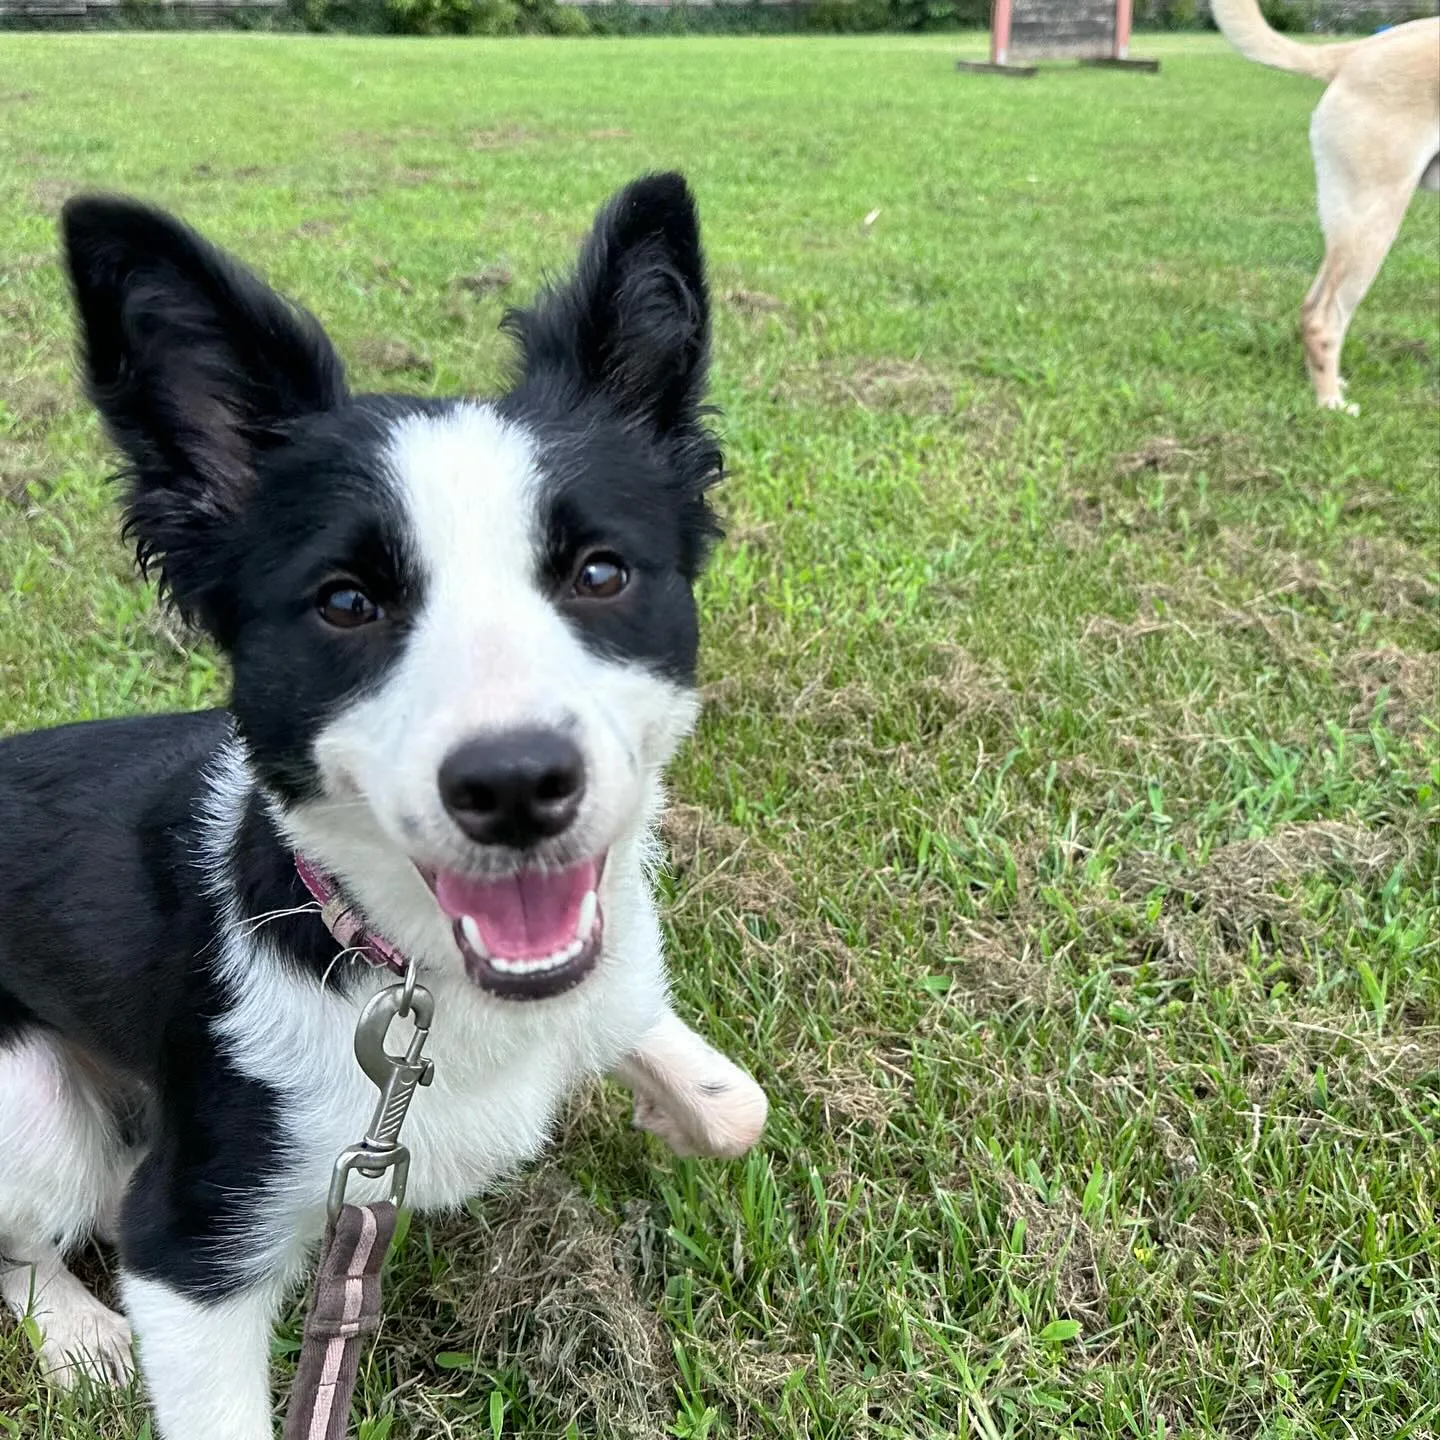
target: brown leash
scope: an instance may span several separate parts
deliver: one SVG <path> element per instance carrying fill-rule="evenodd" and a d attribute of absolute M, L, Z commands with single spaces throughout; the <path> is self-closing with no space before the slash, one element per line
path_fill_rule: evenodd
<path fill-rule="evenodd" d="M 380 991 L 366 1005 L 357 1024 L 354 1049 L 358 1063 L 381 1092 L 370 1126 L 360 1143 L 344 1150 L 336 1162 L 327 1204 L 328 1220 L 311 1306 L 306 1318 L 299 1361 L 287 1406 L 283 1440 L 344 1440 L 363 1347 L 382 1319 L 381 1272 L 404 1198 L 409 1167 L 409 1153 L 398 1137 L 416 1088 L 431 1083 L 434 1064 L 422 1056 L 433 1016 L 433 1001 L 428 991 L 416 984 L 413 964 L 405 966 L 403 982 Z M 375 1179 L 390 1175 L 390 1199 L 366 1204 L 347 1203 L 346 1190 L 352 1173 Z M 410 1017 L 415 1031 L 403 1057 L 390 1054 L 384 1045 L 392 1021 Z"/>
<path fill-rule="evenodd" d="M 317 1275 L 314 1298 L 306 1320 L 298 1367 L 287 1408 L 283 1433 L 284 1440 L 345 1440 L 361 1354 L 367 1339 L 379 1326 L 382 1316 L 380 1273 L 396 1226 L 398 1211 L 393 1203 L 386 1201 L 365 1205 L 346 1204 L 327 1229 Z"/>

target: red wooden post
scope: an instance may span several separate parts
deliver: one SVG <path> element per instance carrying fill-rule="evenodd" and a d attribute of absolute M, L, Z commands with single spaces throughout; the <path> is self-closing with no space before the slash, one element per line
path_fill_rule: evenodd
<path fill-rule="evenodd" d="M 1131 33 L 1132 17 L 1132 0 L 1116 0 L 1116 14 L 1114 59 L 1127 59 Z"/>
<path fill-rule="evenodd" d="M 1012 5 L 1012 0 L 993 0 L 991 31 L 991 65 L 1006 65 L 1010 42 Z M 1118 0 L 1118 3 L 1126 3 L 1126 0 Z"/>

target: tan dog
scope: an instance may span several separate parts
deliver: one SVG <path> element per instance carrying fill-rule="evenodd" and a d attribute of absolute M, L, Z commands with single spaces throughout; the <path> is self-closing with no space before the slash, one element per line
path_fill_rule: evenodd
<path fill-rule="evenodd" d="M 1440 190 L 1440 19 L 1420 19 L 1351 43 L 1305 46 L 1276 33 L 1266 23 L 1255 0 L 1212 0 L 1212 14 L 1225 36 L 1247 59 L 1326 81 L 1329 85 L 1312 116 L 1310 135 L 1316 169 L 1318 210 L 1325 241 L 1325 258 L 1301 309 L 1301 327 L 1306 360 L 1321 407 L 1358 413 L 1358 407 L 1344 404 L 1339 370 L 1341 349 L 1348 324 L 1383 263 L 1417 185 Z"/>

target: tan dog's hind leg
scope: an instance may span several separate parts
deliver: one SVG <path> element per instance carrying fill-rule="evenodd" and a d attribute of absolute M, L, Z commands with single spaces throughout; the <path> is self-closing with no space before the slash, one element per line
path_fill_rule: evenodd
<path fill-rule="evenodd" d="M 1326 246 L 1324 260 L 1301 309 L 1301 328 L 1306 360 L 1320 407 L 1358 413 L 1358 406 L 1345 406 L 1340 368 L 1341 351 L 1349 322 L 1374 280 L 1398 232 L 1412 195 L 1430 157 L 1423 134 L 1410 146 L 1394 134 L 1401 122 L 1357 104 L 1338 81 L 1323 97 L 1312 118 L 1311 139 L 1316 169 L 1318 209 Z"/>
<path fill-rule="evenodd" d="M 636 1098 L 634 1117 L 636 1126 L 660 1136 L 677 1154 L 737 1158 L 761 1137 L 768 1110 L 767 1098 L 755 1081 L 672 1014 L 668 1014 L 647 1033 L 635 1051 L 615 1070 L 615 1076 L 634 1091 Z"/>

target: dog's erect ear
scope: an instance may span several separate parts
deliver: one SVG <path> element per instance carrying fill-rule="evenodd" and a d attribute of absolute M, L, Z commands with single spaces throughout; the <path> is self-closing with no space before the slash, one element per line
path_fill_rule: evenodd
<path fill-rule="evenodd" d="M 82 359 L 89 394 L 129 464 L 128 522 L 142 566 L 160 565 L 163 583 L 189 617 L 214 626 L 206 575 L 214 572 L 216 530 L 240 512 L 253 483 L 255 457 L 281 437 L 288 421 L 338 405 L 346 394 L 342 366 L 317 322 L 174 218 L 130 200 L 106 195 L 71 199 L 62 212 L 63 249 L 79 314 Z"/>
<path fill-rule="evenodd" d="M 534 306 L 507 316 L 507 326 L 521 340 L 524 380 L 565 379 L 602 392 L 626 418 L 641 423 L 661 437 L 696 424 L 708 369 L 710 329 L 709 304 L 695 203 L 683 176 L 672 173 L 647 176 L 628 185 L 602 209 L 584 245 L 572 280 L 545 293 Z"/>

